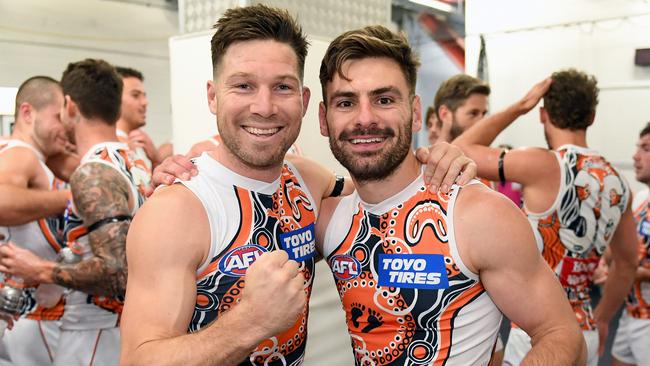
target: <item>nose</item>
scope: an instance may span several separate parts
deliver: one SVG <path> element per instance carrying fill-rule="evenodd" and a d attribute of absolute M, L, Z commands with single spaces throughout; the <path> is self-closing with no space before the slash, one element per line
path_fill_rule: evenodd
<path fill-rule="evenodd" d="M 256 114 L 262 117 L 269 117 L 275 114 L 275 106 L 271 90 L 268 88 L 259 88 L 256 94 L 255 94 L 253 103 L 251 103 L 250 110 L 252 114 Z"/>
<path fill-rule="evenodd" d="M 148 106 L 148 99 L 146 95 L 143 95 L 142 99 L 142 103 L 145 108 Z"/>
<path fill-rule="evenodd" d="M 363 98 L 359 101 L 359 105 L 357 119 L 357 124 L 360 126 L 369 126 L 376 123 L 376 118 L 371 101 L 365 98 Z"/>
<path fill-rule="evenodd" d="M 639 149 L 637 149 L 634 154 L 633 156 L 633 160 L 636 162 L 638 162 L 640 159 Z"/>

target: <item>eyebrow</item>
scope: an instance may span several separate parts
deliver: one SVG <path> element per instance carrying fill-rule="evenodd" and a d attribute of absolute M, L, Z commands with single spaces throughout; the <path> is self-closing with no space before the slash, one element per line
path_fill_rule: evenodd
<path fill-rule="evenodd" d="M 372 90 L 369 94 L 373 97 L 387 93 L 394 93 L 401 97 L 401 93 L 398 88 L 391 86 L 386 86 L 388 87 L 383 87 Z M 333 100 L 339 98 L 349 98 L 358 97 L 359 93 L 352 91 L 347 91 L 338 91 L 332 94 L 331 99 Z"/>
<path fill-rule="evenodd" d="M 225 79 L 228 81 L 234 78 L 245 78 L 252 77 L 257 79 L 258 78 L 254 75 L 250 73 L 241 72 L 237 72 L 229 76 Z M 278 76 L 274 78 L 275 81 L 284 80 L 291 80 L 297 83 L 300 83 L 299 79 L 295 75 L 289 74 L 284 74 Z"/>

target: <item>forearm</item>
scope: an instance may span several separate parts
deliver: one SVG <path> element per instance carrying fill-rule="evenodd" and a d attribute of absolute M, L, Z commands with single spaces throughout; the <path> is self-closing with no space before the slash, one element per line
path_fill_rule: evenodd
<path fill-rule="evenodd" d="M 643 266 L 639 266 L 637 269 L 635 279 L 640 281 L 649 282 L 650 282 L 650 268 Z"/>
<path fill-rule="evenodd" d="M 24 188 L 14 186 L 3 183 L 0 187 L 0 226 L 13 226 L 25 224 L 42 218 L 63 213 L 68 203 L 69 195 L 68 191 L 49 191 Z"/>
<path fill-rule="evenodd" d="M 540 336 L 532 337 L 532 348 L 521 363 L 522 366 L 566 365 L 584 365 L 586 361 L 586 347 L 583 336 L 580 331 L 577 331 L 577 327 L 559 327 Z"/>
<path fill-rule="evenodd" d="M 630 289 L 635 277 L 636 266 L 631 263 L 626 264 L 619 261 L 612 261 L 609 270 L 609 274 L 604 286 L 603 296 L 593 314 L 598 322 L 609 322 L 612 318 L 624 300 Z"/>
<path fill-rule="evenodd" d="M 215 365 L 222 366 L 237 365 L 247 359 L 256 346 L 267 337 L 252 323 L 240 304 L 232 310 L 224 314 L 216 321 L 209 326 L 196 333 L 188 334 L 171 338 L 147 341 L 141 344 L 131 352 L 125 352 L 122 357 L 123 366 L 148 365 L 156 365 L 163 366 L 168 365 L 201 366 Z M 236 337 L 230 336 L 237 333 Z"/>
<path fill-rule="evenodd" d="M 67 264 L 57 263 L 52 269 L 51 276 L 52 282 L 68 288 L 70 288 L 94 295 L 111 297 L 124 296 L 127 276 L 127 268 L 123 265 L 121 260 L 117 260 L 113 258 L 103 258 L 93 257 L 75 264 Z"/>
<path fill-rule="evenodd" d="M 523 114 L 518 102 L 504 110 L 496 113 L 477 122 L 474 126 L 470 128 L 453 141 L 453 144 L 460 146 L 473 145 L 478 145 L 489 146 L 504 129 L 505 129 L 520 116 Z"/>

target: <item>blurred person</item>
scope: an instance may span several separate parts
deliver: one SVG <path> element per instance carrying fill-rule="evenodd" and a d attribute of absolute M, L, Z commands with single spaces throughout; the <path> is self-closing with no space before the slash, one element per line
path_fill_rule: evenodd
<path fill-rule="evenodd" d="M 122 93 L 122 82 L 114 67 L 102 60 L 88 59 L 69 64 L 61 79 L 64 98 L 61 117 L 65 125 L 72 130 L 78 151 L 83 157 L 80 165 L 72 175 L 70 181 L 74 205 L 70 209 L 65 229 L 67 242 L 79 258 L 73 263 L 56 262 L 38 257 L 32 251 L 8 245 L 1 248 L 2 257 L 0 263 L 10 274 L 22 277 L 28 283 L 54 283 L 72 289 L 66 296 L 58 351 L 54 357 L 54 365 L 111 365 L 119 363 L 119 331 L 117 327 L 121 311 L 127 276 L 125 250 L 126 235 L 132 216 L 144 200 L 144 187 L 137 185 L 134 178 L 146 169 L 144 162 L 136 159 L 126 144 L 118 142 L 114 125 L 119 116 Z"/>
<path fill-rule="evenodd" d="M 627 183 L 613 166 L 598 152 L 588 147 L 585 133 L 594 121 L 598 99 L 598 87 L 594 77 L 573 69 L 554 72 L 550 77 L 535 85 L 523 98 L 504 110 L 481 120 L 453 141 L 477 162 L 480 176 L 493 180 L 517 182 L 522 185 L 524 208 L 534 232 L 538 248 L 563 287 L 584 335 L 588 350 L 588 365 L 596 365 L 605 345 L 609 322 L 623 300 L 632 283 L 636 266 L 636 254 L 633 217 L 630 208 L 630 191 Z M 521 148 L 509 150 L 488 147 L 498 135 L 520 116 L 534 108 L 543 97 L 545 105 L 540 108 L 540 118 L 548 148 Z M 589 290 L 594 270 L 607 247 L 612 251 L 612 264 L 602 298 L 594 311 L 592 307 Z M 530 339 L 520 328 L 512 327 L 505 351 L 505 364 L 518 365 L 530 349 Z"/>

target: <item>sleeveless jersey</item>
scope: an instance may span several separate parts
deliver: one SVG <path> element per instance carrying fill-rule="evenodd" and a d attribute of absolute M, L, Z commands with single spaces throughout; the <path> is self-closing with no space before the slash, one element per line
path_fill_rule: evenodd
<path fill-rule="evenodd" d="M 197 270 L 197 295 L 195 308 L 189 327 L 189 332 L 195 332 L 208 325 L 239 302 L 245 283 L 246 270 L 263 251 L 286 250 L 290 258 L 297 261 L 304 276 L 304 288 L 309 298 L 315 271 L 315 249 L 314 224 L 317 214 L 315 202 L 296 168 L 289 162 L 284 163 L 281 175 L 276 181 L 269 183 L 254 180 L 238 175 L 205 153 L 193 160 L 199 172 L 198 176 L 181 183 L 193 192 L 202 203 L 208 217 L 211 233 L 211 240 L 208 258 Z M 306 306 L 302 314 L 292 328 L 282 334 L 270 338 L 261 343 L 241 365 L 301 365 L 306 345 L 308 310 Z"/>
<path fill-rule="evenodd" d="M 650 254 L 649 250 L 650 238 L 650 217 L 648 217 L 648 196 L 649 192 L 647 188 L 635 194 L 632 204 L 639 242 L 638 251 L 639 265 L 650 269 Z M 626 301 L 627 311 L 630 316 L 641 319 L 650 319 L 650 282 L 646 281 L 635 280 L 633 287 Z"/>
<path fill-rule="evenodd" d="M 18 246 L 31 251 L 43 259 L 54 261 L 63 244 L 63 224 L 62 215 L 39 219 L 22 225 L 7 227 L 0 227 L 0 232 L 5 236 L 6 240 L 10 240 Z M 51 308 L 45 308 L 37 304 L 34 297 L 36 287 L 25 288 L 26 303 L 22 313 L 25 317 L 35 320 L 59 320 L 63 314 L 64 306 L 63 300 Z M 45 163 L 45 159 L 41 152 L 31 145 L 19 140 L 2 140 L 0 144 L 0 154 L 12 148 L 21 147 L 29 149 L 37 156 L 40 164 L 47 177 L 50 190 L 57 190 L 65 188 L 63 182 L 57 179 Z"/>
<path fill-rule="evenodd" d="M 342 199 L 337 207 L 327 228 L 324 240 L 324 254 L 332 272 L 344 308 L 356 365 L 485 365 L 489 362 L 501 319 L 501 314 L 487 294 L 478 276 L 467 268 L 458 254 L 453 225 L 454 205 L 461 188 L 454 185 L 448 194 L 428 192 L 421 174 L 416 180 L 398 194 L 378 204 L 369 204 L 362 201 L 356 192 Z"/>
<path fill-rule="evenodd" d="M 592 282 L 593 273 L 601 256 L 609 243 L 627 206 L 630 194 L 627 183 L 611 164 L 595 151 L 572 145 L 564 145 L 555 152 L 559 163 L 561 174 L 560 187 L 555 202 L 545 213 L 535 213 L 525 210 L 534 232 L 538 247 L 546 261 L 558 277 L 574 310 L 577 320 L 583 330 L 595 330 L 589 287 Z"/>
<path fill-rule="evenodd" d="M 65 311 L 62 321 L 62 329 L 77 330 L 112 328 L 118 324 L 123 305 L 123 298 L 110 298 L 102 296 L 91 295 L 77 290 L 72 290 L 67 293 Z M 117 142 L 103 142 L 93 146 L 81 160 L 80 166 L 90 163 L 97 163 L 104 164 L 120 172 L 131 188 L 131 195 L 133 202 L 132 216 L 144 202 L 144 184 L 137 185 L 135 178 L 146 169 L 144 162 L 138 160 L 125 144 Z M 93 256 L 92 250 L 89 243 L 88 232 L 73 206 L 65 227 L 65 234 L 68 246 L 75 242 L 75 246 L 81 250 L 82 260 Z"/>
<path fill-rule="evenodd" d="M 145 167 L 144 172 L 138 171 L 133 173 L 133 177 L 137 185 L 139 186 L 143 184 L 147 186 L 151 186 L 153 165 L 143 148 L 138 148 L 134 150 L 132 150 L 134 154 L 134 159 L 139 160 L 144 163 L 143 166 Z M 128 134 L 124 131 L 116 128 L 116 135 L 119 142 L 123 143 L 128 145 Z"/>
<path fill-rule="evenodd" d="M 286 153 L 291 154 L 299 156 L 303 156 L 302 150 L 300 149 L 298 145 L 294 143 L 290 147 Z M 209 141 L 216 146 L 219 146 L 222 140 L 220 134 L 216 134 L 208 139 L 208 141 Z"/>

